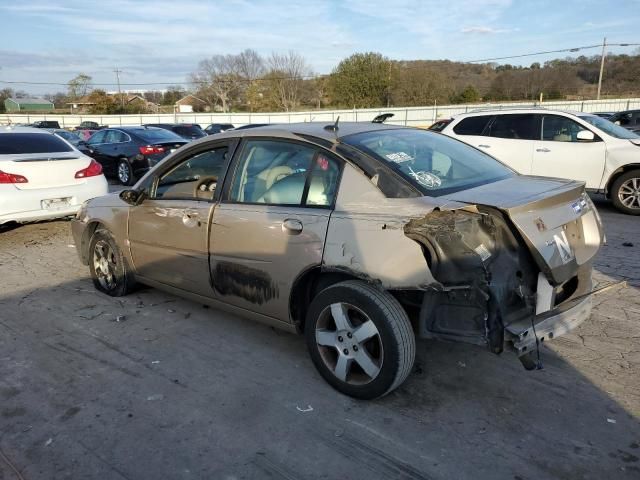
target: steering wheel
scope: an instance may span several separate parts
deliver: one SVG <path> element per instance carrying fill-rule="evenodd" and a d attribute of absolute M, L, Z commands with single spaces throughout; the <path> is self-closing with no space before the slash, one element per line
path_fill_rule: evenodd
<path fill-rule="evenodd" d="M 212 200 L 217 184 L 218 178 L 214 176 L 205 176 L 207 177 L 202 177 L 195 183 L 193 195 L 197 198 L 202 198 L 208 200 Z"/>

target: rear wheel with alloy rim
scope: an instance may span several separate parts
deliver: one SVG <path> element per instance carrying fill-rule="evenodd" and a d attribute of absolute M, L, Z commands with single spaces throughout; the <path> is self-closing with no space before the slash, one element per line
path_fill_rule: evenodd
<path fill-rule="evenodd" d="M 133 173 L 132 168 L 129 162 L 125 159 L 121 159 L 118 163 L 117 172 L 118 179 L 123 186 L 129 186 L 133 184 Z"/>
<path fill-rule="evenodd" d="M 305 325 L 305 334 L 308 347 L 315 366 L 328 383 L 341 392 L 357 398 L 371 399 L 383 396 L 399 386 L 406 378 L 412 367 L 415 354 L 415 338 L 406 312 L 393 296 L 366 283 L 358 281 L 346 281 L 329 287 L 318 294 L 311 303 Z"/>
<path fill-rule="evenodd" d="M 613 203 L 616 208 L 624 213 L 635 215 L 640 215 L 640 170 L 632 170 L 621 175 L 613 182 L 611 190 L 611 198 Z"/>

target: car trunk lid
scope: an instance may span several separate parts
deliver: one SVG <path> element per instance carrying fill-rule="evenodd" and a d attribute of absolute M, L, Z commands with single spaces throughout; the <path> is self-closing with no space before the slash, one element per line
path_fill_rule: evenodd
<path fill-rule="evenodd" d="M 11 174 L 23 176 L 27 179 L 27 183 L 13 183 L 15 187 L 21 190 L 31 190 L 41 188 L 53 188 L 74 185 L 83 183 L 87 180 L 83 178 L 76 178 L 75 174 L 82 169 L 87 168 L 91 161 L 89 157 L 83 155 L 79 152 L 64 152 L 66 153 L 0 155 L 0 171 Z"/>
<path fill-rule="evenodd" d="M 556 285 L 566 281 L 576 274 L 579 266 L 591 260 L 601 245 L 603 237 L 599 216 L 593 204 L 585 192 L 584 183 L 560 179 L 525 176 L 515 176 L 504 180 L 452 194 L 449 198 L 460 202 L 497 207 L 508 215 L 527 245 L 540 269 L 547 277 L 550 282 Z"/>

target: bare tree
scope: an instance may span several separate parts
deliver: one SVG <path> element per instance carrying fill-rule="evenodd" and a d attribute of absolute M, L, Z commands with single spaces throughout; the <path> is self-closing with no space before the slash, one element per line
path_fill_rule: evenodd
<path fill-rule="evenodd" d="M 69 98 L 74 99 L 87 95 L 92 89 L 92 77 L 88 75 L 81 73 L 68 82 L 68 94 Z"/>
<path fill-rule="evenodd" d="M 238 92 L 242 80 L 238 70 L 238 64 L 237 57 L 233 55 L 215 55 L 199 62 L 197 70 L 191 74 L 190 78 L 197 92 L 198 96 L 213 104 L 220 103 L 223 112 L 229 111 L 230 105 L 233 103 L 234 97 Z"/>
<path fill-rule="evenodd" d="M 270 70 L 268 77 L 275 94 L 278 105 L 286 111 L 290 111 L 298 106 L 302 89 L 304 77 L 310 75 L 311 69 L 302 55 L 290 50 L 287 54 L 282 54 L 272 53 L 267 62 Z"/>
<path fill-rule="evenodd" d="M 247 49 L 236 56 L 237 68 L 238 73 L 245 79 L 252 81 L 262 76 L 265 72 L 265 66 L 263 58 L 254 50 L 250 49 Z"/>

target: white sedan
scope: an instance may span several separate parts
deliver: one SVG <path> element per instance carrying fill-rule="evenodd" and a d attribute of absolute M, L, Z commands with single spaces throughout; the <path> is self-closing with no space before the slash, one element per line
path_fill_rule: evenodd
<path fill-rule="evenodd" d="M 26 222 L 64 217 L 76 214 L 80 207 L 86 200 L 106 194 L 108 190 L 108 184 L 103 174 L 101 165 L 91 158 L 83 154 L 63 139 L 45 130 L 25 127 L 1 127 L 0 132 L 0 225 L 9 222 Z"/>

